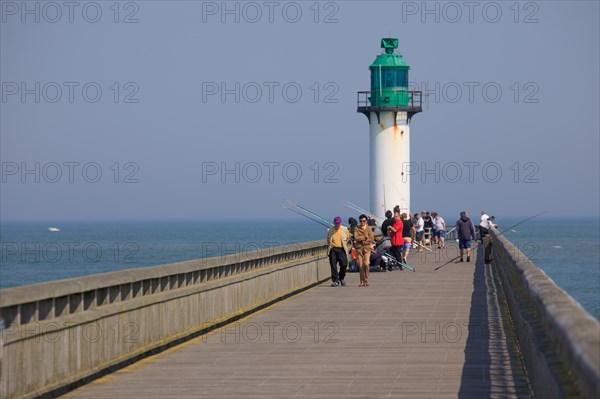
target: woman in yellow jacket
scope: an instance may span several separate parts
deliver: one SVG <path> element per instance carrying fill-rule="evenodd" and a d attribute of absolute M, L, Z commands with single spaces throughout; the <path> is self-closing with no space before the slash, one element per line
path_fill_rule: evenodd
<path fill-rule="evenodd" d="M 366 215 L 363 214 L 359 216 L 360 225 L 354 229 L 354 246 L 357 256 L 357 260 L 360 276 L 360 283 L 359 287 L 369 286 L 369 265 L 370 254 L 372 250 L 372 245 L 374 242 L 374 236 L 371 227 L 366 224 L 368 219 Z"/>

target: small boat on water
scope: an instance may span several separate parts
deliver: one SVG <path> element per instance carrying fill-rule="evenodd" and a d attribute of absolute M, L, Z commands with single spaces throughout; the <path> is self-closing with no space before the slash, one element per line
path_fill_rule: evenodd
<path fill-rule="evenodd" d="M 49 227 L 48 230 L 52 232 L 59 232 L 60 230 L 59 228 L 55 227 Z"/>

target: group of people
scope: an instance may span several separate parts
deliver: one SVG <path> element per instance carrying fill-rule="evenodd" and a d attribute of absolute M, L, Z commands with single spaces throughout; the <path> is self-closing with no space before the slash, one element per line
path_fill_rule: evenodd
<path fill-rule="evenodd" d="M 446 226 L 444 219 L 435 211 L 430 212 L 422 211 L 420 213 L 410 214 L 402 213 L 401 216 L 405 229 L 403 233 L 404 240 L 411 244 L 414 242 L 416 247 L 422 251 L 427 239 L 429 240 L 440 248 L 445 248 Z M 387 236 L 387 226 L 393 224 L 392 211 L 386 211 L 386 219 L 382 225 L 382 235 Z M 424 236 L 427 231 L 428 237 Z M 410 245 L 407 247 L 410 249 Z"/>
<path fill-rule="evenodd" d="M 360 287 L 369 286 L 369 274 L 370 256 L 375 240 L 373 230 L 367 223 L 369 218 L 363 214 L 359 216 L 359 226 L 353 218 L 349 219 L 350 229 L 342 225 L 342 219 L 339 215 L 334 218 L 334 226 L 329 229 L 326 236 L 330 264 L 332 276 L 332 286 L 346 286 L 345 277 L 348 264 L 348 255 L 353 248 L 356 255 L 356 261 L 359 269 L 360 277 Z M 341 267 L 338 273 L 338 263 Z"/>
<path fill-rule="evenodd" d="M 339 215 L 334 218 L 332 227 L 327 232 L 328 253 L 331 269 L 332 286 L 346 286 L 345 278 L 350 253 L 354 254 L 360 277 L 359 287 L 369 287 L 369 268 L 372 260 L 377 261 L 382 258 L 375 250 L 375 235 L 373 230 L 375 223 L 366 214 L 360 214 L 358 222 L 353 218 L 349 219 L 349 229 L 342 225 L 342 219 Z M 411 248 L 415 248 L 418 252 L 423 251 L 427 238 L 434 245 L 441 249 L 445 248 L 446 230 L 446 224 L 443 218 L 436 212 L 422 212 L 413 214 L 401 213 L 400 207 L 396 206 L 393 211 L 387 210 L 386 218 L 381 225 L 382 240 L 389 239 L 391 245 L 386 255 L 398 264 L 400 269 L 405 266 Z M 455 224 L 456 235 L 460 252 L 460 262 L 464 262 L 464 255 L 466 251 L 466 261 L 471 262 L 471 243 L 476 237 L 475 227 L 466 211 L 462 211 L 459 218 Z M 490 225 L 493 225 L 494 217 L 489 217 L 484 211 L 478 226 L 482 239 L 488 233 Z M 425 237 L 427 231 L 429 236 Z"/>

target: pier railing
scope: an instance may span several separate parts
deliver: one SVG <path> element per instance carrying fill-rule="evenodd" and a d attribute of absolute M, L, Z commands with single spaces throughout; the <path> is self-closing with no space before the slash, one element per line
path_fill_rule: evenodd
<path fill-rule="evenodd" d="M 328 279 L 331 275 L 325 254 L 327 246 L 323 240 L 191 261 L 48 282 L 0 290 L 0 316 L 4 323 L 0 339 L 0 398 L 27 398 L 59 393 L 151 354 L 215 328 Z"/>
<path fill-rule="evenodd" d="M 582 308 L 580 304 L 553 282 L 550 278 L 507 239 L 492 227 L 490 231 L 491 240 L 487 240 L 486 254 L 491 251 L 494 264 L 501 281 L 529 379 L 536 396 L 542 398 L 554 398 L 573 397 L 600 398 L 600 323 Z M 568 263 L 564 271 L 568 273 Z"/>

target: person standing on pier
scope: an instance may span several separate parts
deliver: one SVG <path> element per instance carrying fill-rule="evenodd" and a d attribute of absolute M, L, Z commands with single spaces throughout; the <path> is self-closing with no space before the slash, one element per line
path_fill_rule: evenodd
<path fill-rule="evenodd" d="M 441 249 L 445 248 L 446 228 L 446 225 L 444 220 L 440 215 L 436 213 L 434 220 L 434 228 L 435 228 L 438 245 L 439 246 L 436 247 Z"/>
<path fill-rule="evenodd" d="M 354 233 L 354 229 L 357 227 L 358 223 L 355 218 L 351 217 L 348 219 L 349 227 L 350 225 L 349 230 L 351 235 L 355 234 Z"/>
<path fill-rule="evenodd" d="M 354 229 L 354 245 L 357 255 L 357 260 L 360 276 L 360 283 L 359 287 L 369 286 L 369 274 L 370 258 L 371 246 L 374 242 L 374 237 L 372 229 L 367 225 L 368 217 L 362 213 L 359 218 L 360 225 Z"/>
<path fill-rule="evenodd" d="M 460 262 L 464 262 L 463 255 L 465 249 L 467 253 L 467 262 L 470 262 L 471 244 L 471 240 L 475 240 L 475 231 L 474 226 L 471 220 L 468 216 L 466 211 L 462 211 L 460 214 L 460 218 L 455 224 L 457 236 L 459 240 L 460 258 Z"/>
<path fill-rule="evenodd" d="M 424 228 L 430 241 L 429 242 L 433 245 L 434 240 L 433 233 L 433 221 L 430 215 L 430 212 L 426 212 L 424 217 L 423 215 L 424 224 Z"/>
<path fill-rule="evenodd" d="M 402 247 L 404 243 L 402 236 L 403 228 L 403 223 L 401 219 L 400 210 L 397 206 L 394 210 L 394 224 L 388 227 L 388 230 L 390 237 L 391 244 L 392 246 L 390 250 L 391 254 L 398 262 L 402 262 Z M 401 271 L 403 266 L 400 266 Z"/>
<path fill-rule="evenodd" d="M 345 286 L 345 276 L 348 263 L 348 245 L 350 241 L 350 231 L 344 226 L 342 226 L 342 221 L 341 217 L 337 216 L 334 219 L 334 225 L 327 231 L 326 239 L 328 246 L 328 253 L 331 270 L 331 274 L 332 282 L 331 286 L 335 287 L 339 285 Z M 338 274 L 338 262 L 340 269 Z"/>
<path fill-rule="evenodd" d="M 409 253 L 412 243 L 413 236 L 415 235 L 415 229 L 411 220 L 408 214 L 404 213 L 402 215 L 402 221 L 403 225 L 402 236 L 404 242 L 403 245 L 403 251 L 402 262 L 407 264 L 407 257 Z"/>
<path fill-rule="evenodd" d="M 384 237 L 388 237 L 388 226 L 389 226 L 393 225 L 395 221 L 392 212 L 388 209 L 385 214 L 386 218 L 383 222 L 381 226 L 381 231 Z"/>
<path fill-rule="evenodd" d="M 415 221 L 416 237 L 416 243 L 418 244 L 419 250 L 417 251 L 421 252 L 423 251 L 423 249 L 424 241 L 423 243 L 424 231 L 424 221 L 420 214 L 416 212 L 415 216 L 416 222 Z"/>
<path fill-rule="evenodd" d="M 433 245 L 437 245 L 437 233 L 436 235 L 434 220 L 435 222 L 435 211 L 430 211 L 432 212 L 427 212 L 427 216 L 429 216 L 429 222 L 431 225 L 431 244 Z M 427 224 L 428 220 L 426 218 L 425 223 L 425 228 L 427 228 Z"/>
<path fill-rule="evenodd" d="M 483 244 L 485 236 L 489 233 L 489 224 L 488 226 L 489 217 L 484 210 L 481 213 L 480 223 L 479 226 L 481 243 Z"/>

